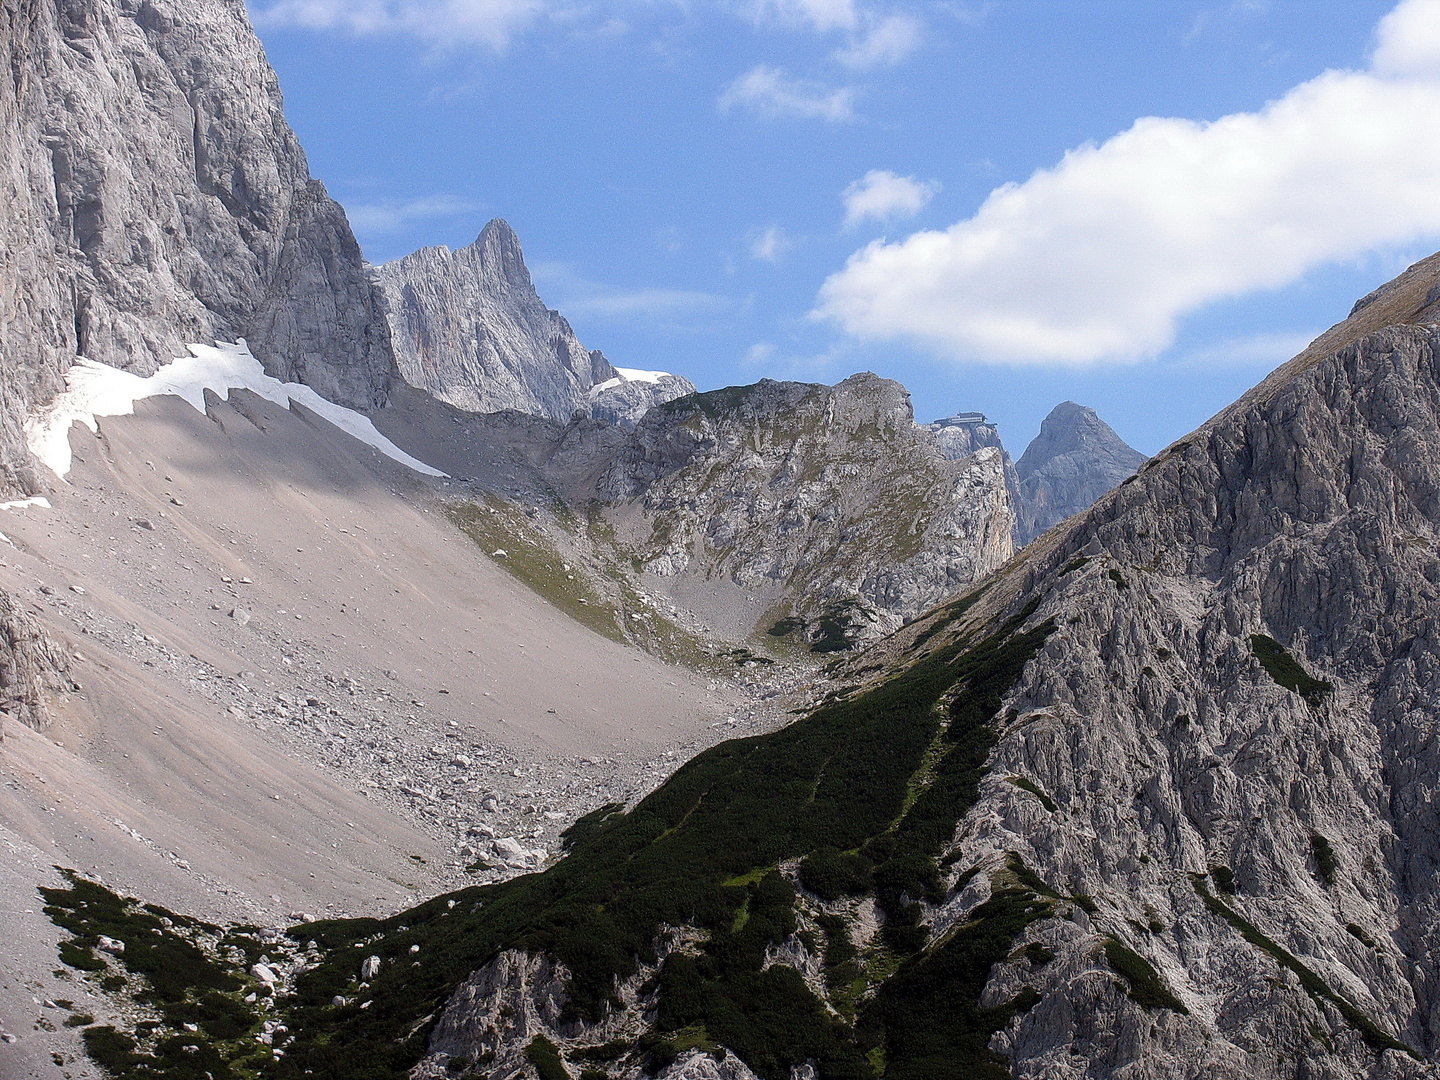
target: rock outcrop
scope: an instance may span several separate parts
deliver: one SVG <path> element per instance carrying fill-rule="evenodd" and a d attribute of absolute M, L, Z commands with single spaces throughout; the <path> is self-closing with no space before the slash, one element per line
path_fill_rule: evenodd
<path fill-rule="evenodd" d="M 899 384 L 864 372 L 833 386 L 769 381 L 682 398 L 649 411 L 599 483 L 600 495 L 618 507 L 621 535 L 649 574 L 724 580 L 771 599 L 767 625 L 778 636 L 800 632 L 812 647 L 839 648 L 877 636 L 1002 564 L 1011 555 L 1013 516 L 1004 476 L 1004 450 L 987 445 L 953 462 L 939 452 L 930 434 L 914 424 L 909 395 Z"/>
<path fill-rule="evenodd" d="M 384 294 L 399 370 L 409 384 L 463 410 L 484 414 L 511 410 L 566 422 L 577 413 L 590 414 L 630 428 L 652 404 L 694 392 L 693 383 L 667 374 L 615 369 L 600 351 L 587 351 L 561 314 L 546 307 L 535 290 L 516 234 L 504 220 L 490 221 L 473 244 L 454 252 L 444 246 L 425 248 L 376 269 L 375 278 Z"/>
<path fill-rule="evenodd" d="M 4 721 L 12 718 L 39 732 L 49 726 L 50 716 L 48 701 L 53 695 L 74 688 L 69 676 L 69 653 L 44 632 L 37 622 L 11 594 L 0 591 L 0 742 L 4 737 Z"/>
<path fill-rule="evenodd" d="M 632 431 L 650 408 L 697 392 L 695 385 L 688 379 L 668 373 L 616 368 L 616 376 L 592 387 L 588 393 L 591 417 L 620 426 Z M 592 357 L 601 355 L 593 352 Z"/>
<path fill-rule="evenodd" d="M 1055 407 L 1045 418 L 1038 433 L 1014 467 L 1018 485 L 1017 512 L 1017 543 L 1026 544 L 1056 523 L 1089 507 L 1100 497 L 1134 474 L 1147 458 L 1126 444 L 1091 408 L 1066 401 Z"/>
<path fill-rule="evenodd" d="M 0 192 L 7 211 L 0 228 L 0 391 L 0 462 L 9 486 L 34 487 L 19 425 L 28 411 L 63 389 L 62 376 L 78 354 L 146 376 L 192 343 L 244 337 L 271 375 L 308 384 L 338 403 L 365 409 L 383 402 L 393 369 L 388 330 L 343 211 L 309 174 L 304 154 L 283 116 L 280 90 L 239 0 L 83 0 L 59 4 L 0 2 L 0 43 L 14 77 L 0 85 Z"/>

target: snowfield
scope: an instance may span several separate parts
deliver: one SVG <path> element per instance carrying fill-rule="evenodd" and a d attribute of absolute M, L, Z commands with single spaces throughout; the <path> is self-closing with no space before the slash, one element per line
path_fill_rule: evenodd
<path fill-rule="evenodd" d="M 425 476 L 446 477 L 444 473 L 407 454 L 378 431 L 366 415 L 328 401 L 307 385 L 283 382 L 266 374 L 242 338 L 233 344 L 218 342 L 213 346 L 188 344 L 192 356 L 176 359 L 147 378 L 80 357 L 66 375 L 67 390 L 25 424 L 29 449 L 63 481 L 72 466 L 69 431 L 76 420 L 97 432 L 96 417 L 133 415 L 135 401 L 161 395 L 179 396 L 204 414 L 206 389 L 228 401 L 230 389 L 246 389 L 287 408 L 296 402 L 375 450 Z"/>

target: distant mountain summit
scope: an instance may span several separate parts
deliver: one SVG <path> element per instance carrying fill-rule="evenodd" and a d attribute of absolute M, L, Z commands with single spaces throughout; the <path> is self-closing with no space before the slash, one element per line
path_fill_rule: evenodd
<path fill-rule="evenodd" d="M 506 221 L 494 218 L 472 244 L 455 252 L 444 246 L 427 247 L 376 269 L 376 279 L 384 296 L 398 369 L 408 383 L 458 408 L 485 414 L 509 409 L 566 422 L 578 411 L 632 426 L 650 405 L 696 391 L 688 380 L 661 372 L 634 372 L 613 367 L 600 351 L 589 352 L 581 343 L 565 318 L 542 303 L 527 269 L 518 237 Z"/>
<path fill-rule="evenodd" d="M 1063 519 L 1089 508 L 1096 500 L 1130 476 L 1148 459 L 1127 444 L 1090 408 L 1067 400 L 1054 408 L 1042 423 L 1039 432 L 1014 467 L 1019 482 L 1017 541 L 1024 545 Z"/>

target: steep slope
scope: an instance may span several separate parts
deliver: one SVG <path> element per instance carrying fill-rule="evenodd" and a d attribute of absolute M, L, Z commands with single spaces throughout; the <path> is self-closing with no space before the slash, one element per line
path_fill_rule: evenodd
<path fill-rule="evenodd" d="M 244 337 L 272 375 L 309 384 L 331 400 L 363 408 L 382 403 L 393 370 L 388 333 L 344 214 L 308 172 L 305 156 L 283 117 L 279 86 L 249 25 L 242 1 L 88 0 L 58 5 L 7 1 L 0 5 L 0 47 L 14 76 L 0 85 L 0 192 L 8 212 L 0 229 L 0 354 L 5 355 L 0 459 L 7 485 L 35 486 L 19 427 L 31 406 L 50 400 L 77 354 L 146 375 L 193 343 Z"/>
<path fill-rule="evenodd" d="M 1011 553 L 1012 514 L 1003 476 L 1003 451 L 987 446 L 958 461 L 947 460 L 914 421 L 908 395 L 899 384 L 864 373 L 832 386 L 767 381 L 678 399 L 650 411 L 596 485 L 623 544 L 651 576 L 728 585 L 744 599 L 745 617 L 780 638 L 794 633 L 824 651 L 872 638 L 1002 564 Z"/>
<path fill-rule="evenodd" d="M 292 968 L 280 1006 L 289 1030 L 274 1076 L 462 1076 L 526 1074 L 688 1078 L 884 1077 L 1436 1077 L 1440 879 L 1434 872 L 1440 515 L 1440 326 L 1369 327 L 1365 307 L 1329 335 L 1336 352 L 1307 352 L 1087 510 L 1032 544 L 991 580 L 853 659 L 840 675 L 853 682 L 788 729 L 707 750 L 632 809 L 602 809 L 570 830 L 571 855 L 546 873 L 446 896 L 386 920 L 331 922 L 293 932 L 318 944 Z M 1440 287 L 1439 259 L 1403 277 L 1383 301 Z"/>
<path fill-rule="evenodd" d="M 1015 466 L 1018 489 L 1017 511 L 1019 544 L 1026 544 L 1056 523 L 1083 510 L 1135 472 L 1146 459 L 1127 444 L 1090 408 L 1066 401 L 1055 407 L 1042 422 L 1041 428 Z"/>
<path fill-rule="evenodd" d="M 473 244 L 454 252 L 444 247 L 428 247 L 376 269 L 376 279 L 385 296 L 399 370 L 407 382 L 458 408 L 485 414 L 509 409 L 567 422 L 577 411 L 589 413 L 594 402 L 600 414 L 633 422 L 647 405 L 695 391 L 692 384 L 669 375 L 665 381 L 633 377 L 665 374 L 642 372 L 622 374 L 600 353 L 585 350 L 562 315 L 544 306 L 532 283 L 517 236 L 505 220 L 490 221 Z"/>

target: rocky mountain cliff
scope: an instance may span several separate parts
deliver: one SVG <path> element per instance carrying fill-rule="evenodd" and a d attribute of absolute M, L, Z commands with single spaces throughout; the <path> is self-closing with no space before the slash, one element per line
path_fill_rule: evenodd
<path fill-rule="evenodd" d="M 457 408 L 487 414 L 508 409 L 567 422 L 577 412 L 598 414 L 630 427 L 650 404 L 695 392 L 693 384 L 673 376 L 653 380 L 632 378 L 612 366 L 600 352 L 586 351 L 565 319 L 542 303 L 532 283 L 517 236 L 505 220 L 489 221 L 473 244 L 454 252 L 444 247 L 428 247 L 376 269 L 376 279 L 384 293 L 399 369 L 408 383 Z"/>
<path fill-rule="evenodd" d="M 792 635 L 823 651 L 874 638 L 998 566 L 1010 556 L 1013 516 L 1003 475 L 1003 451 L 989 445 L 953 462 L 937 451 L 933 439 L 914 423 L 908 393 L 899 384 L 864 372 L 833 386 L 769 381 L 681 398 L 649 411 L 598 481 L 597 492 L 609 503 L 620 539 L 648 574 L 730 583 L 768 603 L 761 627 L 780 639 Z"/>
<path fill-rule="evenodd" d="M 245 337 L 270 374 L 305 383 L 341 404 L 366 408 L 382 403 L 393 368 L 388 333 L 345 216 L 307 169 L 306 158 L 283 116 L 280 90 L 239 0 L 83 0 L 57 5 L 6 0 L 0 7 L 0 43 L 13 76 L 0 86 L 0 186 L 7 212 L 0 226 L 0 355 L 4 358 L 0 458 L 9 485 L 33 486 L 20 427 L 28 409 L 53 397 L 77 354 L 144 374 L 184 352 L 186 343 Z"/>
<path fill-rule="evenodd" d="M 1026 544 L 1056 523 L 1091 506 L 1099 498 L 1132 475 L 1147 459 L 1128 445 L 1090 408 L 1066 401 L 1055 407 L 1045 418 L 1038 433 L 1015 466 L 1017 485 L 1017 543 Z"/>
<path fill-rule="evenodd" d="M 723 744 L 698 756 L 635 807 L 602 806 L 568 831 L 568 855 L 546 872 L 446 895 L 388 919 L 320 922 L 295 928 L 281 967 L 274 1076 L 663 1076 L 666 1080 L 981 1077 L 1419 1078 L 1439 1076 L 1440 879 L 1434 872 L 1440 653 L 1440 326 L 1423 320 L 1440 286 L 1440 256 L 1420 265 L 1214 420 L 1147 463 L 1133 479 L 1024 550 L 997 574 L 836 669 L 820 706 L 779 732 Z"/>

